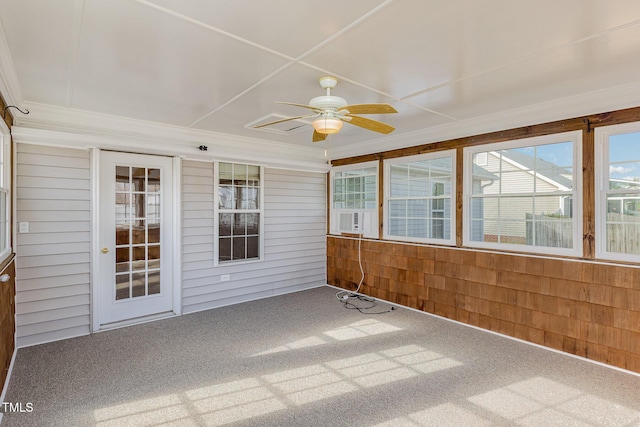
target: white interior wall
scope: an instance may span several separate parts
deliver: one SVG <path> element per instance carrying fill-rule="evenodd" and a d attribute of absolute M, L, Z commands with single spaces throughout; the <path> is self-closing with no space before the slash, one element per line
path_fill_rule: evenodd
<path fill-rule="evenodd" d="M 21 347 L 88 334 L 91 329 L 91 153 L 85 149 L 16 143 L 16 268 L 16 292 L 17 345 Z M 182 296 L 183 314 L 259 298 L 320 286 L 326 283 L 326 174 L 319 172 L 303 172 L 265 167 L 264 256 L 262 261 L 214 267 L 213 234 L 213 164 L 209 162 L 184 160 L 182 170 Z M 19 223 L 28 223 L 29 232 L 19 232 Z M 227 273 L 232 280 L 221 282 L 219 277 Z"/>

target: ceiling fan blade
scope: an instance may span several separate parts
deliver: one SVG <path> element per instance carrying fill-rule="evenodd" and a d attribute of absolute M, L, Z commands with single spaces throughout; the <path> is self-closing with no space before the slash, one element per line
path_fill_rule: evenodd
<path fill-rule="evenodd" d="M 347 115 L 341 119 L 346 122 L 366 129 L 385 134 L 389 134 L 396 129 L 390 125 L 371 119 L 357 116 Z"/>
<path fill-rule="evenodd" d="M 309 105 L 287 102 L 278 101 L 274 101 L 274 103 L 288 105 L 293 106 L 310 109 L 316 112 L 322 112 L 323 110 Z"/>
<path fill-rule="evenodd" d="M 327 134 L 323 134 L 318 132 L 314 130 L 312 141 L 314 142 L 318 142 L 323 141 L 327 138 Z"/>
<path fill-rule="evenodd" d="M 356 104 L 352 105 L 348 105 L 338 110 L 341 112 L 346 111 L 347 114 L 380 114 L 397 113 L 398 111 L 392 106 L 388 104 Z"/>
<path fill-rule="evenodd" d="M 260 128 L 280 123 L 288 121 L 306 118 L 314 117 L 317 115 L 315 114 L 311 115 L 309 115 L 297 116 L 283 119 L 269 122 L 253 126 L 253 128 Z"/>

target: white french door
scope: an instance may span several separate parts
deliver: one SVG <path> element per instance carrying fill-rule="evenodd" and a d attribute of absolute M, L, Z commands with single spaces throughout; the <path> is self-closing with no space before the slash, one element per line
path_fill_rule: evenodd
<path fill-rule="evenodd" d="M 99 156 L 98 243 L 99 247 L 96 285 L 99 327 L 115 323 L 171 312 L 173 308 L 174 287 L 173 278 L 173 170 L 173 160 L 168 157 L 101 151 Z"/>

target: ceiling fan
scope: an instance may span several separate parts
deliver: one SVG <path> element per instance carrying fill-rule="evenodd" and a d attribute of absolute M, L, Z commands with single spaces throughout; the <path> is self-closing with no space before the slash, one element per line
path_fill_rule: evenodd
<path fill-rule="evenodd" d="M 312 141 L 317 142 L 325 140 L 327 135 L 339 132 L 345 122 L 373 131 L 385 134 L 392 132 L 395 128 L 387 124 L 372 119 L 358 116 L 362 114 L 380 114 L 397 113 L 396 109 L 388 104 L 358 104 L 348 105 L 344 98 L 332 96 L 330 92 L 337 84 L 337 78 L 328 76 L 319 79 L 320 86 L 326 90 L 326 95 L 316 97 L 310 100 L 308 105 L 288 102 L 275 101 L 276 103 L 300 107 L 312 110 L 312 114 L 297 116 L 261 124 L 253 127 L 260 128 L 292 120 L 311 118 L 316 118 L 313 122 L 314 131 Z"/>

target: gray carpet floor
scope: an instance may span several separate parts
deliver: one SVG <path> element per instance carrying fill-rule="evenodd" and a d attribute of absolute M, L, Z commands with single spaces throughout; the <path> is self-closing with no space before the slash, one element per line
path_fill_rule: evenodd
<path fill-rule="evenodd" d="M 369 314 L 347 309 L 335 297 L 336 289 L 324 287 L 18 350 L 5 402 L 32 403 L 32 412 L 5 413 L 1 427 L 52 426 L 359 426 L 640 426 L 640 377 L 403 308 L 381 314 Z M 381 303 L 369 312 L 385 311 L 391 306 Z"/>

